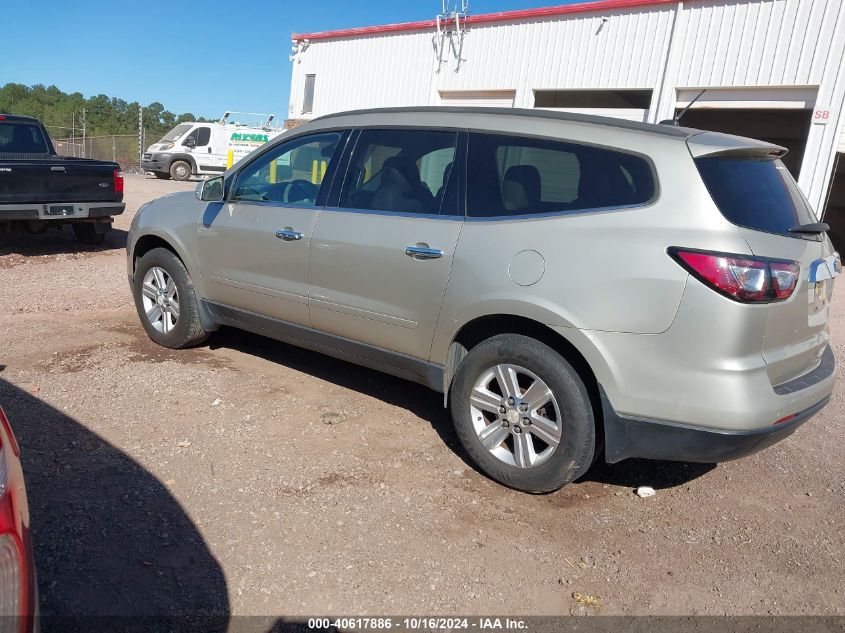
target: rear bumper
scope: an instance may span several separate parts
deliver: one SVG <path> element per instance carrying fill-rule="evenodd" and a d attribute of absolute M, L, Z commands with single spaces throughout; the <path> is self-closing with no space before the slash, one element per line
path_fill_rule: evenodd
<path fill-rule="evenodd" d="M 109 202 L 53 202 L 51 203 L 32 203 L 0 204 L 0 221 L 25 220 L 67 221 L 76 219 L 101 218 L 116 216 L 122 214 L 125 209 L 125 203 Z"/>
<path fill-rule="evenodd" d="M 605 434 L 605 458 L 608 463 L 615 463 L 628 458 L 640 458 L 691 462 L 716 463 L 740 458 L 762 450 L 786 438 L 828 403 L 830 396 L 799 412 L 785 422 L 751 430 L 722 430 L 698 427 L 667 421 L 624 416 L 616 413 L 602 390 L 601 395 Z"/>

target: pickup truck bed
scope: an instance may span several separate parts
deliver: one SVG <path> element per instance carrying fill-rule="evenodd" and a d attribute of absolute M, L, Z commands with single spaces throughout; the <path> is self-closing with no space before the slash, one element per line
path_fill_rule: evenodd
<path fill-rule="evenodd" d="M 124 212 L 123 193 L 123 178 L 120 166 L 115 162 L 58 156 L 44 127 L 38 120 L 28 117 L 0 115 L 0 230 L 24 229 L 38 234 L 51 226 L 71 225 L 78 239 L 84 243 L 95 244 L 102 242 L 115 216 Z"/>

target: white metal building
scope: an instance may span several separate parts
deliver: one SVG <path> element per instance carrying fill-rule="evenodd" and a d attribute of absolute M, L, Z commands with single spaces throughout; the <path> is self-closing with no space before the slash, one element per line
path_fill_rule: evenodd
<path fill-rule="evenodd" d="M 416 22 L 293 35 L 290 123 L 348 109 L 407 105 L 483 105 L 567 110 L 656 122 L 671 117 L 705 89 L 684 118 L 682 124 L 770 140 L 790 148 L 787 164 L 815 209 L 845 238 L 845 160 L 837 161 L 845 145 L 845 0 L 607 0 L 483 15 L 455 15 Z"/>

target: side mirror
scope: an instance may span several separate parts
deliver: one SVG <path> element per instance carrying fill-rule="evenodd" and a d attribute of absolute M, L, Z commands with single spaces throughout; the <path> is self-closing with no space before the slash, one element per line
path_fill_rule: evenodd
<path fill-rule="evenodd" d="M 199 183 L 195 190 L 195 195 L 198 200 L 212 202 L 222 201 L 224 192 L 224 177 L 220 176 Z"/>
<path fill-rule="evenodd" d="M 196 146 L 196 138 L 192 136 L 187 137 L 185 140 L 183 144 L 183 145 L 190 148 L 195 148 Z"/>

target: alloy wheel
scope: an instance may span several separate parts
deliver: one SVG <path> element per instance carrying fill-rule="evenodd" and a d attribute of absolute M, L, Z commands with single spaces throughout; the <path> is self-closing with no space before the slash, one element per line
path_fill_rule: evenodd
<path fill-rule="evenodd" d="M 544 381 L 531 371 L 515 364 L 499 364 L 485 371 L 475 382 L 470 397 L 470 407 L 474 429 L 483 446 L 500 461 L 521 468 L 535 467 L 548 460 L 560 444 L 562 424 L 560 409 L 552 391 Z"/>
<path fill-rule="evenodd" d="M 170 333 L 175 328 L 179 318 L 180 311 L 178 291 L 174 280 L 165 269 L 158 266 L 154 266 L 147 271 L 144 277 L 141 291 L 143 305 L 147 320 L 158 331 L 165 334 Z"/>

